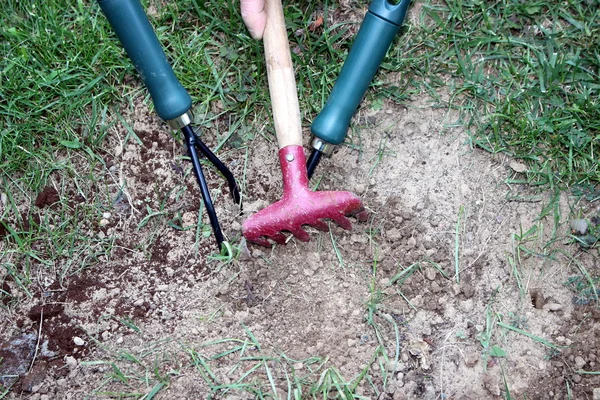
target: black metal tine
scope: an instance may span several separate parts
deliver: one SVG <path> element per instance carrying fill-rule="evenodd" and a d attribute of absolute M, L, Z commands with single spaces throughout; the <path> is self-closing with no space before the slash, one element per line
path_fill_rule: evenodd
<path fill-rule="evenodd" d="M 188 125 L 181 129 L 184 134 L 189 153 L 193 166 L 194 173 L 196 177 L 200 187 L 203 200 L 217 244 L 218 244 L 219 252 L 222 250 L 222 245 L 224 241 L 224 237 L 221 230 L 205 177 L 203 173 L 196 149 L 196 145 L 198 140 L 192 128 Z"/>
<path fill-rule="evenodd" d="M 316 167 L 319 163 L 321 158 L 322 152 L 315 149 L 313 149 L 307 161 L 307 169 L 308 179 L 311 179 Z"/>
<path fill-rule="evenodd" d="M 221 173 L 225 178 L 227 180 L 231 195 L 235 203 L 241 206 L 241 198 L 238 185 L 232 173 L 227 167 L 202 141 L 196 134 L 197 133 L 193 132 L 195 139 L 195 143 L 199 149 L 206 157 Z"/>

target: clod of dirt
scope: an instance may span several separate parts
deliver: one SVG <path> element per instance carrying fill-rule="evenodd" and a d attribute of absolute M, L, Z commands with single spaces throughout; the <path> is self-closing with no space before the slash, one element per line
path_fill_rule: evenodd
<path fill-rule="evenodd" d="M 61 355 L 67 354 L 71 355 L 76 353 L 80 357 L 88 351 L 87 347 L 78 346 L 72 338 L 85 336 L 85 331 L 75 325 L 76 321 L 72 320 L 69 316 L 64 313 L 64 304 L 45 304 L 43 305 L 37 305 L 31 308 L 27 314 L 28 318 L 33 322 L 38 323 L 43 319 L 43 334 L 42 338 L 47 341 L 48 350 L 52 353 L 57 353 Z"/>
<path fill-rule="evenodd" d="M 61 314 L 64 310 L 64 306 L 61 304 L 50 304 L 46 305 L 37 305 L 31 308 L 28 313 L 28 318 L 35 322 L 39 322 L 43 318 L 44 320 L 49 319 Z"/>
<path fill-rule="evenodd" d="M 8 235 L 8 229 L 5 227 L 8 226 L 8 222 L 3 220 L 0 220 L 0 239 L 1 239 Z"/>
<path fill-rule="evenodd" d="M 21 375 L 25 374 L 32 361 L 38 336 L 34 333 L 24 333 L 10 339 L 6 342 L 0 345 L 0 360 L 3 360 L 0 364 L 0 384 L 6 387 L 11 387 Z"/>
<path fill-rule="evenodd" d="M 11 288 L 7 281 L 3 281 L 2 285 L 0 288 L 0 302 L 5 306 L 7 306 L 12 298 L 12 293 Z"/>
<path fill-rule="evenodd" d="M 431 350 L 430 345 L 421 339 L 415 338 L 411 338 L 408 345 L 407 349 L 410 354 L 418 359 L 423 370 L 427 370 L 431 367 L 429 356 Z"/>
<path fill-rule="evenodd" d="M 46 206 L 50 206 L 60 201 L 59 193 L 53 187 L 47 186 L 43 188 L 42 192 L 40 192 L 36 198 L 35 203 L 36 207 L 42 208 Z"/>
<path fill-rule="evenodd" d="M 498 376 L 497 376 L 490 373 L 484 375 L 483 382 L 484 386 L 488 391 L 491 394 L 495 396 L 500 396 L 501 392 L 500 387 L 500 381 L 498 377 Z"/>
<path fill-rule="evenodd" d="M 21 382 L 21 390 L 25 392 L 37 392 L 42 384 L 46 376 L 48 368 L 48 364 L 44 361 L 39 361 L 41 362 L 36 362 L 31 371 L 24 376 Z"/>

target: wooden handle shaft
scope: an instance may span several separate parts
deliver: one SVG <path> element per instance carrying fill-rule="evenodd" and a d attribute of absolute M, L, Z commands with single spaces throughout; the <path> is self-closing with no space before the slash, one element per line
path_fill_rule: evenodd
<path fill-rule="evenodd" d="M 267 16 L 267 22 L 263 37 L 272 110 L 278 144 L 280 149 L 290 145 L 302 145 L 302 139 L 301 120 L 296 85 L 289 44 L 287 36 L 281 0 L 266 0 L 265 8 Z"/>

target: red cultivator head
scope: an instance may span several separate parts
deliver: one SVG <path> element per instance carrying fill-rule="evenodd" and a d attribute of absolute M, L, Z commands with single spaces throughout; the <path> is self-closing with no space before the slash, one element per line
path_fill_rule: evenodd
<path fill-rule="evenodd" d="M 328 226 L 323 220 L 332 220 L 345 229 L 351 230 L 351 221 L 345 216 L 353 216 L 362 221 L 366 220 L 367 214 L 360 198 L 351 192 L 331 191 L 313 192 L 308 187 L 308 181 L 304 151 L 302 146 L 291 145 L 280 149 L 279 156 L 283 177 L 284 192 L 282 199 L 253 215 L 244 222 L 242 228 L 244 236 L 251 242 L 265 246 L 271 246 L 270 239 L 280 244 L 285 244 L 286 236 L 281 232 L 288 232 L 305 242 L 309 241 L 309 235 L 301 226 L 310 225 L 322 231 L 328 231 Z"/>

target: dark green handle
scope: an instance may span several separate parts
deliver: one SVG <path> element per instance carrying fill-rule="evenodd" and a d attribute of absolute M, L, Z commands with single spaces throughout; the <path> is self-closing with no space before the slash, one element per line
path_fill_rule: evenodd
<path fill-rule="evenodd" d="M 182 116 L 192 107 L 192 99 L 176 77 L 151 26 L 139 0 L 97 0 L 102 10 L 149 91 L 153 100 L 156 111 L 163 120 L 172 120 Z"/>
<path fill-rule="evenodd" d="M 361 101 L 404 19 L 410 0 L 403 0 L 396 5 L 387 0 L 373 0 L 357 34 L 355 40 L 328 99 L 323 109 L 315 119 L 311 127 L 312 134 L 328 143 L 336 145 L 344 141 L 351 119 Z"/>

